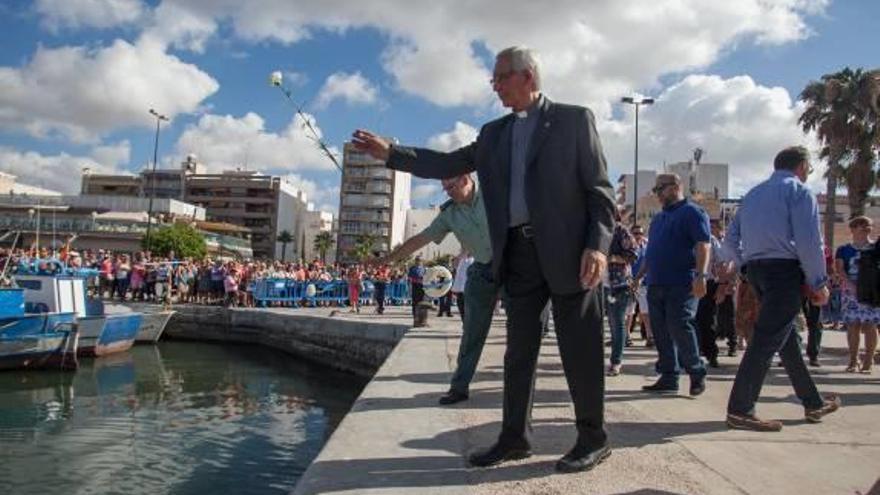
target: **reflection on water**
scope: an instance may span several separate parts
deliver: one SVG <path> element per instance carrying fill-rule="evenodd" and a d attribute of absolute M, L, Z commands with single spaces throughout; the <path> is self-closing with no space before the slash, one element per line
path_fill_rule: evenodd
<path fill-rule="evenodd" d="M 138 493 L 288 493 L 350 406 L 364 384 L 361 378 L 295 362 L 295 358 L 260 347 L 181 343 L 163 343 L 158 346 L 138 346 L 128 352 L 82 362 L 76 374 L 47 372 L 0 372 L 0 494 Z"/>

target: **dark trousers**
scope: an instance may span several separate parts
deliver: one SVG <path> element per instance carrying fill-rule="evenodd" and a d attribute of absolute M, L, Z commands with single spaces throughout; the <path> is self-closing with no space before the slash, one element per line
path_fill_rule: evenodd
<path fill-rule="evenodd" d="M 468 276 L 464 294 L 468 297 L 462 299 L 467 301 L 467 309 L 463 327 L 456 368 L 450 383 L 450 389 L 467 395 L 469 391 L 469 386 L 476 369 L 488 334 L 490 330 L 494 310 L 499 294 L 499 285 L 493 277 L 491 263 L 473 262 L 468 269 Z"/>
<path fill-rule="evenodd" d="M 452 315 L 451 311 L 452 303 L 452 292 L 448 292 L 439 298 L 439 309 L 438 316 L 442 316 L 444 315 L 451 317 Z"/>
<path fill-rule="evenodd" d="M 806 320 L 808 332 L 808 336 L 806 352 L 809 359 L 817 359 L 820 351 L 822 335 L 822 326 L 820 321 L 821 307 L 815 306 L 807 298 L 803 298 L 802 309 Z"/>
<path fill-rule="evenodd" d="M 567 294 L 552 293 L 541 270 L 534 244 L 515 229 L 510 229 L 504 256 L 504 283 L 507 296 L 507 346 L 504 358 L 504 390 L 502 431 L 499 439 L 501 443 L 519 444 L 529 442 L 531 402 L 533 396 L 536 365 L 540 349 L 543 325 L 541 315 L 548 301 L 552 301 L 552 308 L 558 345 L 563 367 L 574 406 L 579 445 L 592 448 L 603 446 L 607 440 L 604 424 L 604 354 L 602 334 L 602 316 L 600 302 L 596 291 L 590 290 Z"/>
<path fill-rule="evenodd" d="M 415 316 L 415 309 L 418 304 L 424 300 L 425 295 L 422 283 L 418 283 L 412 282 L 411 285 L 412 312 Z"/>
<path fill-rule="evenodd" d="M 774 355 L 778 352 L 797 396 L 808 409 L 822 407 L 823 402 L 804 362 L 798 338 L 794 329 L 794 320 L 801 308 L 803 274 L 796 260 L 769 259 L 748 262 L 747 273 L 750 283 L 762 303 L 755 326 L 754 333 L 745 352 L 735 378 L 728 404 L 728 412 L 736 414 L 753 414 L 765 378 Z"/>
<path fill-rule="evenodd" d="M 377 311 L 380 315 L 384 313 L 385 302 L 386 282 L 374 282 L 374 295 L 377 305 Z"/>
<path fill-rule="evenodd" d="M 716 321 L 718 310 L 715 300 L 715 296 L 718 288 L 718 284 L 714 279 L 707 281 L 707 289 L 706 293 L 699 301 L 696 316 L 697 335 L 699 344 L 700 353 L 705 357 L 711 361 L 717 359 L 719 351 L 716 341 Z"/>
<path fill-rule="evenodd" d="M 706 373 L 705 365 L 700 357 L 694 321 L 698 302 L 692 294 L 691 285 L 675 286 L 661 286 L 653 285 L 648 287 L 647 296 L 650 308 L 649 315 L 656 348 L 658 353 L 657 371 L 661 374 L 661 380 L 670 385 L 676 385 L 682 368 L 694 379 L 703 378 Z"/>
<path fill-rule="evenodd" d="M 721 303 L 717 305 L 717 329 L 718 335 L 726 338 L 727 344 L 729 349 L 736 349 L 737 345 L 737 337 L 735 327 L 735 309 L 732 295 L 727 295 Z"/>
<path fill-rule="evenodd" d="M 456 304 L 461 318 L 464 323 L 465 317 L 465 313 L 466 303 L 465 292 L 456 292 L 455 294 Z"/>

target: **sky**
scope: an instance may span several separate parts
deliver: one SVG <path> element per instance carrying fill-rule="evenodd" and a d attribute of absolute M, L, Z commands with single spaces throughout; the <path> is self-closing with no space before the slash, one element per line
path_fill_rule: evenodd
<path fill-rule="evenodd" d="M 619 103 L 620 97 L 634 94 L 657 98 L 655 105 L 640 110 L 640 169 L 654 169 L 689 158 L 696 147 L 704 148 L 703 161 L 730 163 L 732 194 L 739 195 L 768 175 L 774 154 L 786 145 L 801 144 L 817 149 L 815 138 L 802 132 L 796 121 L 803 110 L 797 96 L 807 83 L 844 67 L 880 67 L 880 1 L 867 0 L 558 0 L 551 2 L 456 0 L 374 0 L 367 2 L 325 0 L 0 0 L 0 170 L 17 176 L 19 182 L 76 194 L 83 166 L 97 173 L 137 173 L 152 162 L 156 120 L 148 112 L 152 108 L 172 119 L 160 127 L 158 167 L 175 167 L 191 152 L 214 173 L 240 167 L 286 177 L 307 193 L 318 209 L 337 211 L 340 174 L 309 138 L 291 103 L 268 80 L 273 71 L 282 71 L 284 83 L 328 145 L 338 153 L 354 129 L 362 127 L 394 137 L 404 144 L 450 150 L 473 141 L 481 125 L 504 114 L 489 85 L 495 52 L 514 44 L 535 48 L 542 62 L 543 91 L 551 100 L 588 106 L 594 112 L 612 180 L 633 168 L 634 109 Z M 444 200 L 438 182 L 415 179 L 412 200 L 417 208 Z M 820 173 L 810 183 L 820 192 Z"/>

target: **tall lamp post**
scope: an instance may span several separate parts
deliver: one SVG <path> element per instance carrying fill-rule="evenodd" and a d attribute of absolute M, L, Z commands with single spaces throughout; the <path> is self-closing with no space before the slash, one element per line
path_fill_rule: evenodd
<path fill-rule="evenodd" d="M 639 134 L 639 109 L 641 105 L 651 105 L 656 101 L 652 98 L 638 97 L 624 97 L 620 99 L 622 103 L 634 105 L 635 109 L 635 137 L 634 160 L 633 195 L 633 226 L 637 223 L 638 180 L 638 160 L 639 156 L 638 152 Z"/>
<path fill-rule="evenodd" d="M 161 114 L 152 109 L 149 109 L 149 113 L 156 118 L 156 127 L 154 147 L 154 153 L 151 177 L 151 190 L 148 205 L 148 222 L 146 234 L 146 248 L 149 249 L 150 245 L 150 241 L 152 218 L 153 202 L 155 194 L 155 176 L 157 160 L 158 142 L 159 137 L 160 123 L 163 121 L 169 121 L 168 117 Z"/>

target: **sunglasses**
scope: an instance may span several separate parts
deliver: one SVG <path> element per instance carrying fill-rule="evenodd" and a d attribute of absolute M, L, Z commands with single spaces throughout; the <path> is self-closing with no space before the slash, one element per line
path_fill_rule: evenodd
<path fill-rule="evenodd" d="M 675 185 L 675 183 L 667 183 L 663 184 L 660 184 L 651 189 L 654 194 L 658 194 L 661 192 L 666 188 L 670 186 Z"/>

